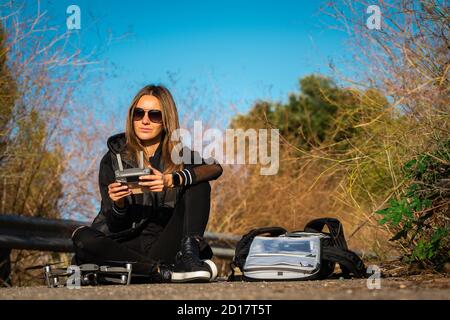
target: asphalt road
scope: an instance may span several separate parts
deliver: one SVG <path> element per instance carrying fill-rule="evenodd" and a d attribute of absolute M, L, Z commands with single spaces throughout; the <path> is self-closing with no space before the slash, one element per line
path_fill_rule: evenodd
<path fill-rule="evenodd" d="M 30 287 L 16 287 L 0 289 L 0 299 L 27 300 L 37 300 L 48 299 L 53 300 L 94 299 L 138 299 L 153 300 L 157 299 L 172 300 L 195 300 L 199 299 L 206 300 L 213 299 L 230 300 L 260 300 L 269 299 L 292 300 L 310 299 L 314 300 L 355 299 L 436 299 L 450 300 L 450 282 L 449 278 L 431 275 L 396 278 L 381 278 L 381 289 L 368 289 L 366 280 L 336 280 L 281 282 L 230 282 L 220 281 L 204 284 L 150 284 L 125 286 L 121 285 L 114 285 L 90 287 L 83 287 L 79 289 L 57 288 L 48 288 L 44 286 Z"/>

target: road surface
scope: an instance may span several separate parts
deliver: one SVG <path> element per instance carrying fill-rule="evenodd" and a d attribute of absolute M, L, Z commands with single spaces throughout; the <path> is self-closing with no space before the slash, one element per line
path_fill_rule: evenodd
<path fill-rule="evenodd" d="M 0 289 L 0 299 L 11 299 L 15 300 L 26 299 L 38 300 L 45 299 L 83 299 L 144 299 L 153 300 L 157 299 L 172 300 L 200 299 L 205 300 L 213 299 L 230 300 L 256 300 L 269 299 L 292 300 L 308 299 L 317 300 L 354 299 L 436 299 L 450 300 L 450 281 L 448 277 L 430 275 L 428 276 L 415 276 L 396 278 L 381 278 L 381 288 L 369 290 L 367 286 L 367 280 L 356 279 L 348 280 L 301 281 L 285 282 L 231 282 L 221 281 L 204 284 L 146 284 L 125 286 L 121 285 L 114 285 L 90 287 L 83 287 L 79 289 L 57 288 L 48 288 L 44 286 L 28 287 L 16 287 Z"/>

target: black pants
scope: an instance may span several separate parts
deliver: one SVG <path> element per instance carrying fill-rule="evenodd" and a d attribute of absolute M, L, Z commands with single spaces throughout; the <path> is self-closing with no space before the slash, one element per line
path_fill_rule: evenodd
<path fill-rule="evenodd" d="M 181 241 L 184 236 L 198 235 L 203 236 L 209 218 L 210 206 L 210 187 L 209 182 L 204 182 L 189 186 L 182 191 L 180 199 L 175 205 L 172 216 L 162 231 L 157 235 L 145 229 L 136 237 L 123 241 L 112 240 L 103 233 L 90 227 L 84 227 L 77 230 L 72 237 L 74 244 L 77 264 L 86 263 L 92 263 L 100 265 L 112 265 L 111 261 L 124 262 L 134 262 L 132 272 L 145 275 L 153 272 L 158 262 L 173 263 L 176 254 L 180 249 Z"/>

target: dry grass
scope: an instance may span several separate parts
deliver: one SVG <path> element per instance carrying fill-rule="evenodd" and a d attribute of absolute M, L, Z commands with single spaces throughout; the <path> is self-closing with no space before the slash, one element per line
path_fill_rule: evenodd
<path fill-rule="evenodd" d="M 320 160 L 304 157 L 303 159 L 291 158 L 287 154 L 280 159 L 280 173 L 273 176 L 260 176 L 258 167 L 243 167 L 224 166 L 224 172 L 221 178 L 213 184 L 213 196 L 211 218 L 207 228 L 216 232 L 226 232 L 242 235 L 253 228 L 268 226 L 281 226 L 289 230 L 301 230 L 310 220 L 322 217 L 331 217 L 338 218 L 343 224 L 351 247 L 362 252 L 374 252 L 382 256 L 388 254 L 381 248 L 390 248 L 386 241 L 387 234 L 385 230 L 372 221 L 367 213 L 369 210 L 350 206 L 342 197 L 341 189 L 345 176 L 336 170 L 324 170 Z M 365 226 L 362 231 L 358 229 L 361 225 Z"/>

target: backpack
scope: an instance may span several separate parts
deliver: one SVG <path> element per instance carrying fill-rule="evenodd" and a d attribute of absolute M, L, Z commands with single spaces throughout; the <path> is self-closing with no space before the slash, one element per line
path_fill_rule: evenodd
<path fill-rule="evenodd" d="M 254 229 L 243 236 L 236 246 L 234 258 L 230 265 L 231 269 L 231 274 L 227 280 L 231 281 L 236 280 L 235 268 L 239 268 L 243 280 L 254 281 L 293 280 L 307 280 L 326 279 L 333 275 L 336 264 L 339 264 L 343 278 L 355 277 L 360 278 L 366 277 L 366 269 L 361 259 L 353 252 L 348 249 L 344 234 L 343 227 L 339 220 L 332 218 L 321 218 L 310 221 L 305 227 L 303 231 L 297 231 L 289 232 L 281 227 L 267 227 Z M 330 229 L 328 233 L 322 231 L 326 225 Z"/>

